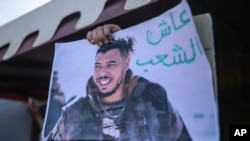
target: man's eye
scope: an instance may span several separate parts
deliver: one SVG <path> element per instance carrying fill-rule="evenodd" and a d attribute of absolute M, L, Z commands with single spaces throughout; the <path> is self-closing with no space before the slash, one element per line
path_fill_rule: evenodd
<path fill-rule="evenodd" d="M 97 65 L 95 65 L 95 69 L 98 69 L 102 66 Z"/>

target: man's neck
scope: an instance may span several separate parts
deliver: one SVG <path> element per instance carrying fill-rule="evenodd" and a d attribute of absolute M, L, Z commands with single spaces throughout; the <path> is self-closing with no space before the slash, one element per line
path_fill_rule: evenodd
<path fill-rule="evenodd" d="M 123 86 L 119 88 L 118 88 L 115 93 L 114 93 L 111 95 L 106 97 L 102 97 L 101 100 L 103 102 L 114 102 L 119 101 L 124 98 L 125 95 L 123 90 Z"/>

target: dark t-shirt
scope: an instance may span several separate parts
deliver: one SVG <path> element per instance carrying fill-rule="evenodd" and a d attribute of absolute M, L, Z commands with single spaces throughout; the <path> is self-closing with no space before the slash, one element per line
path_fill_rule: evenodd
<path fill-rule="evenodd" d="M 101 110 L 99 111 L 102 115 L 103 125 L 103 138 L 106 140 L 114 140 L 120 137 L 121 134 L 120 133 L 125 131 L 124 126 L 125 128 L 125 123 L 123 120 L 123 116 L 125 108 L 126 102 L 126 98 L 119 101 L 112 103 L 101 103 L 100 101 L 98 106 L 99 106 Z"/>

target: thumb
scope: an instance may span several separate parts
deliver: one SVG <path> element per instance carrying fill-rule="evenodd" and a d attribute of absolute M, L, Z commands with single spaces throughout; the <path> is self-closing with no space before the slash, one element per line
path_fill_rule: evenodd
<path fill-rule="evenodd" d="M 121 27 L 117 25 L 114 24 L 110 25 L 111 29 L 111 31 L 112 33 L 117 31 L 121 30 Z"/>

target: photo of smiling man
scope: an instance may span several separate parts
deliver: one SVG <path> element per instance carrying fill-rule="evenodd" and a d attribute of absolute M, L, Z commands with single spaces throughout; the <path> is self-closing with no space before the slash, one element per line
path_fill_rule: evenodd
<path fill-rule="evenodd" d="M 128 37 L 110 41 L 112 42 L 98 49 L 95 55 L 95 59 L 93 71 L 93 75 L 88 79 L 86 89 L 86 96 L 75 99 L 63 108 L 62 115 L 54 128 L 50 133 L 47 139 L 50 140 L 130 140 L 136 141 L 140 140 L 149 141 L 183 140 L 187 141 L 192 140 L 178 112 L 174 110 L 168 99 L 165 89 L 159 84 L 152 82 L 141 76 L 135 75 L 129 67 L 130 61 L 130 54 L 134 52 L 133 46 L 134 42 L 133 38 L 126 38 Z"/>

